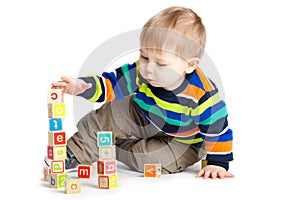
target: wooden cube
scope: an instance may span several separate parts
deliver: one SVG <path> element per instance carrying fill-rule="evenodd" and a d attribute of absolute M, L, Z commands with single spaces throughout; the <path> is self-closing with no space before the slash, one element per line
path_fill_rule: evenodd
<path fill-rule="evenodd" d="M 68 194 L 77 194 L 81 192 L 81 180 L 77 178 L 69 178 L 65 179 L 65 193 Z"/>
<path fill-rule="evenodd" d="M 144 177 L 160 177 L 161 175 L 161 164 L 144 164 Z"/>
<path fill-rule="evenodd" d="M 48 145 L 51 146 L 57 146 L 66 145 L 66 133 L 63 131 L 59 131 L 61 132 L 48 132 Z"/>
<path fill-rule="evenodd" d="M 78 178 L 83 179 L 90 179 L 92 176 L 92 166 L 90 165 L 86 165 L 80 164 L 82 165 L 78 165 L 77 170 L 78 168 Z"/>
<path fill-rule="evenodd" d="M 106 175 L 115 174 L 117 171 L 117 165 L 116 160 L 102 161 L 98 160 L 100 161 L 97 161 L 97 173 L 100 175 Z"/>
<path fill-rule="evenodd" d="M 103 161 L 106 160 L 113 160 L 115 157 L 115 150 L 114 146 L 102 146 L 100 147 L 99 148 L 99 160 Z"/>
<path fill-rule="evenodd" d="M 61 118 L 50 118 L 49 121 L 49 131 L 59 131 L 63 130 L 63 119 Z"/>
<path fill-rule="evenodd" d="M 64 146 L 47 146 L 47 151 L 48 159 L 55 160 L 62 160 L 66 159 L 67 156 L 66 145 L 62 145 Z"/>
<path fill-rule="evenodd" d="M 110 131 L 98 131 L 97 134 L 97 138 L 99 148 L 101 146 L 112 146 L 112 132 Z"/>
<path fill-rule="evenodd" d="M 49 187 L 54 188 L 65 188 L 65 179 L 68 178 L 69 175 L 67 174 L 50 174 L 49 179 Z"/>
<path fill-rule="evenodd" d="M 64 160 L 52 160 L 50 163 L 51 175 L 54 174 L 60 174 L 64 173 L 65 167 L 65 165 Z"/>
<path fill-rule="evenodd" d="M 49 177 L 51 172 L 51 169 L 47 167 L 44 167 L 43 169 L 43 173 L 44 181 L 49 181 Z"/>
<path fill-rule="evenodd" d="M 48 118 L 64 117 L 65 116 L 66 112 L 65 104 L 48 104 Z"/>
<path fill-rule="evenodd" d="M 50 89 L 48 95 L 48 103 L 54 104 L 55 103 L 62 103 L 64 102 L 64 98 L 63 89 Z"/>
<path fill-rule="evenodd" d="M 101 189 L 109 189 L 118 187 L 118 175 L 116 174 L 113 174 L 109 175 L 98 175 L 98 188 Z"/>

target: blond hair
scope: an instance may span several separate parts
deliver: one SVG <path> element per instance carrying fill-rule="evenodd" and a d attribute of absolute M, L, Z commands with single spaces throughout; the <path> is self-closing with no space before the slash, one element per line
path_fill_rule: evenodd
<path fill-rule="evenodd" d="M 180 7 L 170 7 L 161 11 L 148 20 L 144 26 L 140 38 L 141 48 L 145 48 L 147 49 L 168 51 L 178 55 L 183 58 L 188 59 L 197 57 L 199 58 L 203 55 L 205 46 L 206 38 L 206 33 L 205 28 L 200 17 L 192 10 L 188 8 Z"/>

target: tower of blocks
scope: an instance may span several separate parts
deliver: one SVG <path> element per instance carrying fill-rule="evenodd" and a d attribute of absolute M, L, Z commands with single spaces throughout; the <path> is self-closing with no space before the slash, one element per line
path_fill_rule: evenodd
<path fill-rule="evenodd" d="M 63 90 L 59 89 L 51 88 L 48 94 L 48 120 L 49 122 L 48 137 L 47 156 L 50 161 L 50 165 L 49 169 L 44 169 L 44 178 L 49 181 L 49 188 L 65 188 L 67 193 L 76 193 L 80 192 L 81 186 L 78 180 L 69 179 L 69 175 L 65 171 L 65 160 L 67 155 L 66 148 L 66 133 L 64 130 L 63 122 L 66 114 L 66 110 L 64 102 L 64 97 Z"/>
<path fill-rule="evenodd" d="M 101 189 L 107 189 L 116 188 L 118 185 L 117 164 L 116 160 L 115 159 L 115 151 L 114 146 L 112 142 L 112 132 L 110 131 L 101 131 L 97 132 L 97 141 L 99 149 L 99 159 L 97 162 L 98 184 L 98 188 Z"/>

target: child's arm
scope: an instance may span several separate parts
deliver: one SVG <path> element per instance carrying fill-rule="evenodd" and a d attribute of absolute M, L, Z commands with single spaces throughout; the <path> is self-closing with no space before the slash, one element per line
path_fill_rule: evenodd
<path fill-rule="evenodd" d="M 68 76 L 62 76 L 61 79 L 61 81 L 54 82 L 52 83 L 52 87 L 59 88 L 63 89 L 63 92 L 72 95 L 78 95 L 84 92 L 88 89 L 92 87 L 93 86 L 89 83 L 87 83 L 80 79 L 76 79 Z"/>
<path fill-rule="evenodd" d="M 199 128 L 207 155 L 206 154 L 207 165 L 203 169 L 199 171 L 197 177 L 212 178 L 216 178 L 233 177 L 233 175 L 226 171 L 229 169 L 229 162 L 233 160 L 232 147 L 232 130 L 228 126 L 227 115 L 228 117 L 227 109 L 224 101 L 220 98 L 217 87 L 212 82 L 205 78 L 201 77 L 204 86 L 203 89 L 203 94 L 199 100 L 197 109 L 194 111 L 193 115 L 198 117 L 194 118 L 196 123 L 199 124 Z"/>
<path fill-rule="evenodd" d="M 117 99 L 121 99 L 125 96 L 134 93 L 137 87 L 136 82 L 136 73 L 137 61 L 136 63 L 123 65 L 122 67 L 118 68 L 113 72 L 105 72 L 100 76 L 96 76 L 94 75 L 86 77 L 80 77 L 77 79 L 66 76 L 62 77 L 62 81 L 52 83 L 52 86 L 59 88 L 63 88 L 66 93 L 73 95 L 77 95 L 89 100 L 93 102 L 102 102 L 111 101 Z"/>

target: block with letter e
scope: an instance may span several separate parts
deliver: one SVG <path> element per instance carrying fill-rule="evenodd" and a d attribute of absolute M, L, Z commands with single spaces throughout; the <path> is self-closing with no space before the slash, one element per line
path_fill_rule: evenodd
<path fill-rule="evenodd" d="M 60 131 L 56 132 L 48 132 L 48 144 L 49 146 L 53 146 L 66 145 L 66 133 L 63 131 Z"/>

